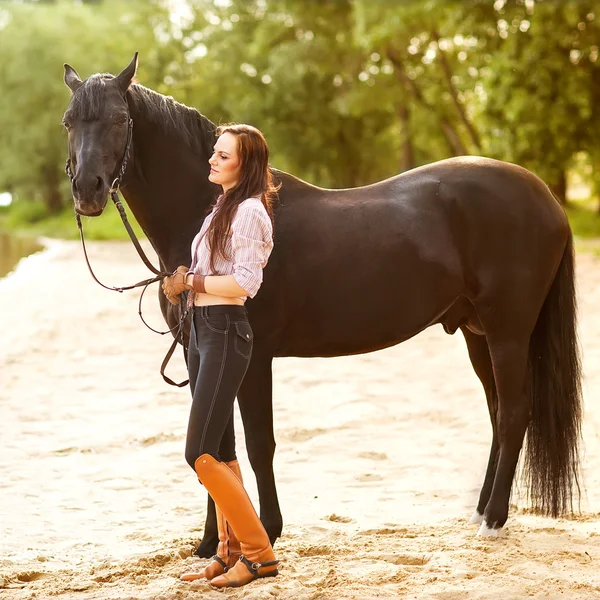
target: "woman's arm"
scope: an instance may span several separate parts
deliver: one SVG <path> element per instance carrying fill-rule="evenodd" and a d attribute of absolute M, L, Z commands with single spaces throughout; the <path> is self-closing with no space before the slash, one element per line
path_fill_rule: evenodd
<path fill-rule="evenodd" d="M 185 282 L 189 289 L 193 289 L 197 292 L 211 294 L 217 296 L 230 298 L 239 297 L 244 297 L 250 294 L 238 284 L 233 275 L 216 275 L 204 276 L 202 280 L 202 284 L 199 283 L 199 278 L 196 274 L 196 285 L 194 285 L 194 274 L 188 272 Z M 204 289 L 201 288 L 203 284 Z"/>

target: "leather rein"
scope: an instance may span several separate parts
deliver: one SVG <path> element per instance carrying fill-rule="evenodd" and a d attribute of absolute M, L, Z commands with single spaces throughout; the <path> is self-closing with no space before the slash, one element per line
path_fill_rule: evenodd
<path fill-rule="evenodd" d="M 182 344 L 187 362 L 187 349 L 185 345 L 183 333 L 188 310 L 184 296 L 180 294 L 180 319 L 175 326 L 165 331 L 159 331 L 151 327 L 144 319 L 142 313 L 142 299 L 148 286 L 171 275 L 171 272 L 161 271 L 155 268 L 144 252 L 129 222 L 124 208 L 118 196 L 122 179 L 126 170 L 131 150 L 133 126 L 133 121 L 130 116 L 128 123 L 128 132 L 127 141 L 119 173 L 112 182 L 109 192 L 110 196 L 118 211 L 127 232 L 138 254 L 145 265 L 155 276 L 127 286 L 108 286 L 99 281 L 93 271 L 88 257 L 80 214 L 75 211 L 75 216 L 87 266 L 93 279 L 103 288 L 121 293 L 126 290 L 143 287 L 138 304 L 138 313 L 144 325 L 152 331 L 160 335 L 165 335 L 175 331 L 174 340 L 161 365 L 160 372 L 164 380 L 170 385 L 182 387 L 188 384 L 189 379 L 180 383 L 176 383 L 165 374 L 165 369 L 179 342 Z M 71 167 L 71 160 L 70 155 L 66 162 L 65 171 L 72 185 L 74 177 Z"/>

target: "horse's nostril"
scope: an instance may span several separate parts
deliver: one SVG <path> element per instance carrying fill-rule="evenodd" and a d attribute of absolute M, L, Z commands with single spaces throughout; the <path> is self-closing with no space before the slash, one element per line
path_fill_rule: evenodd
<path fill-rule="evenodd" d="M 96 187 L 96 191 L 100 192 L 103 188 L 103 182 L 102 178 L 98 177 L 97 178 Z"/>
<path fill-rule="evenodd" d="M 78 191 L 78 186 L 77 181 L 75 178 L 72 183 L 73 193 L 77 193 Z"/>

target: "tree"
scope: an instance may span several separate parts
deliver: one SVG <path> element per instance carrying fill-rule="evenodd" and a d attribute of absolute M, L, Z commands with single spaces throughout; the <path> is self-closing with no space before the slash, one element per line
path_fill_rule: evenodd
<path fill-rule="evenodd" d="M 358 109 L 343 100 L 344 91 L 356 85 L 364 60 L 364 51 L 354 45 L 352 33 L 352 9 L 349 1 L 311 2 L 234 0 L 227 6 L 216 7 L 205 1 L 194 1 L 195 17 L 184 36 L 196 35 L 198 51 L 191 65 L 195 82 L 202 81 L 202 87 L 191 86 L 183 100 L 194 105 L 210 118 L 250 122 L 264 130 L 272 150 L 272 164 L 319 185 L 345 187 L 373 182 L 397 171 L 387 133 L 390 118 L 375 102 Z"/>
<path fill-rule="evenodd" d="M 134 1 L 126 4 L 110 0 L 96 7 L 63 1 L 49 4 L 9 4 L 0 10 L 0 129 L 2 136 L 0 147 L 0 190 L 8 189 L 17 196 L 17 201 L 32 200 L 43 202 L 49 212 L 57 212 L 70 196 L 64 165 L 66 157 L 66 135 L 61 126 L 61 118 L 69 100 L 69 93 L 63 82 L 63 62 L 72 62 L 83 76 L 102 69 L 118 73 L 137 49 L 147 57 L 141 71 L 150 83 L 162 81 L 161 74 L 151 69 L 160 69 L 160 45 L 154 40 L 154 27 L 168 20 L 168 13 L 158 4 Z"/>
<path fill-rule="evenodd" d="M 390 111 L 399 117 L 395 127 L 401 137 L 401 164 L 404 169 L 449 156 L 481 152 L 482 142 L 472 115 L 472 105 L 469 101 L 475 80 L 473 64 L 477 62 L 477 40 L 462 31 L 464 17 L 468 22 L 474 13 L 493 12 L 487 3 L 474 1 L 469 3 L 469 13 L 460 19 L 455 19 L 456 14 L 468 13 L 463 2 L 428 0 L 423 3 L 386 1 L 375 3 L 364 0 L 356 0 L 354 4 L 356 28 L 356 35 L 375 58 L 384 57 L 376 69 L 372 63 L 364 69 L 373 76 L 378 95 L 387 98 Z"/>
<path fill-rule="evenodd" d="M 216 3 L 211 0 L 187 0 L 188 12 L 169 13 L 164 0 L 120 2 L 113 0 L 83 3 L 72 0 L 4 4 L 0 11 L 0 127 L 4 143 L 0 145 L 0 190 L 9 189 L 23 198 L 42 199 L 50 210 L 57 210 L 69 195 L 63 172 L 66 137 L 58 124 L 69 97 L 62 81 L 62 62 L 72 62 L 84 77 L 100 69 L 119 72 L 135 50 L 140 50 L 139 79 L 146 85 L 197 108 L 214 122 L 250 122 L 264 131 L 271 146 L 272 164 L 322 186 L 349 187 L 373 182 L 421 164 L 460 154 L 483 154 L 524 165 L 542 176 L 562 199 L 572 155 L 583 150 L 595 161 L 600 159 L 599 138 L 600 75 L 598 68 L 598 27 L 592 0 L 471 0 L 467 2 L 456 0 L 230 0 Z"/>
<path fill-rule="evenodd" d="M 488 154 L 523 165 L 537 173 L 548 183 L 561 201 L 566 202 L 566 172 L 575 153 L 585 148 L 591 149 L 597 147 L 597 137 L 591 144 L 590 131 L 598 133 L 598 125 L 592 118 L 594 111 L 593 80 L 598 77 L 598 68 L 594 61 L 597 54 L 598 29 L 594 15 L 594 3 L 583 0 L 568 0 L 560 3 L 548 1 L 506 2 L 498 10 L 497 30 L 491 32 L 490 37 L 496 37 L 497 51 L 489 54 L 486 67 L 481 71 L 481 83 L 485 91 L 479 118 L 486 142 L 484 146 Z"/>

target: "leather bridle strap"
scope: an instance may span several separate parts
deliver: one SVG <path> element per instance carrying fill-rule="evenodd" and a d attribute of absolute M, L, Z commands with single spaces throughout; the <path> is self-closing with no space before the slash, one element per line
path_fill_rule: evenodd
<path fill-rule="evenodd" d="M 87 266 L 93 279 L 102 287 L 108 290 L 122 293 L 123 291 L 133 289 L 138 287 L 147 286 L 157 281 L 159 281 L 171 274 L 167 272 L 161 272 L 155 271 L 158 273 L 155 277 L 143 280 L 128 286 L 109 286 L 102 283 L 95 275 L 91 266 L 88 256 L 80 216 L 77 212 L 75 215 L 78 228 Z"/>
<path fill-rule="evenodd" d="M 189 379 L 179 383 L 177 383 L 170 379 L 165 373 L 166 368 L 179 342 L 179 335 L 183 330 L 183 323 L 185 320 L 185 314 L 182 313 L 182 317 L 180 320 L 180 331 L 173 341 L 162 363 L 161 362 L 160 372 L 164 380 L 169 384 L 180 388 L 185 386 L 189 383 Z M 187 364 L 187 348 L 183 341 L 183 337 L 181 334 L 181 340 L 184 350 L 184 356 Z"/>
<path fill-rule="evenodd" d="M 129 117 L 127 141 L 120 169 L 112 183 L 109 192 L 110 196 L 118 211 L 127 232 L 138 254 L 148 269 L 158 277 L 141 281 L 133 285 L 120 287 L 106 286 L 99 281 L 93 272 L 88 258 L 80 215 L 75 213 L 76 220 L 88 268 L 94 279 L 97 283 L 106 289 L 119 292 L 150 284 L 172 274 L 165 271 L 161 271 L 154 267 L 144 252 L 129 222 L 124 208 L 118 196 L 118 192 L 127 166 L 131 150 L 133 126 L 133 120 Z M 74 175 L 71 168 L 71 160 L 70 157 L 66 160 L 65 171 L 70 180 L 73 185 Z"/>
<path fill-rule="evenodd" d="M 172 273 L 158 270 L 154 267 L 143 250 L 127 218 L 126 212 L 118 196 L 118 192 L 127 166 L 131 150 L 133 120 L 129 117 L 127 141 L 121 166 L 118 174 L 112 182 L 109 193 L 118 211 L 127 232 L 138 254 L 148 269 L 157 276 L 143 280 L 128 286 L 108 286 L 99 281 L 93 271 L 88 257 L 80 215 L 75 211 L 75 216 L 87 266 L 93 279 L 103 288 L 121 293 L 126 290 L 143 287 L 138 306 L 138 313 L 144 325 L 154 332 L 163 335 L 177 331 L 174 336 L 174 340 L 161 365 L 160 373 L 165 381 L 171 385 L 182 387 L 188 384 L 189 380 L 180 383 L 176 383 L 165 375 L 165 369 L 176 348 L 177 344 L 181 341 L 187 361 L 187 349 L 185 345 L 183 333 L 186 319 L 188 313 L 187 304 L 184 297 L 180 295 L 180 319 L 175 326 L 165 331 L 158 331 L 147 324 L 142 315 L 142 298 L 149 285 L 171 275 Z M 65 171 L 69 178 L 72 186 L 74 177 L 71 167 L 71 161 L 70 157 L 66 160 Z"/>

